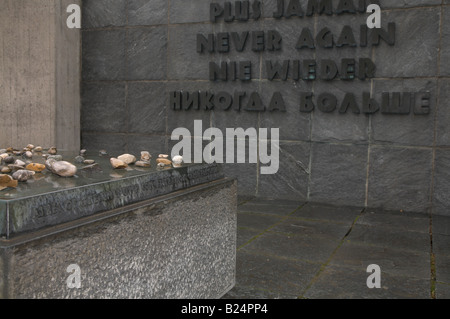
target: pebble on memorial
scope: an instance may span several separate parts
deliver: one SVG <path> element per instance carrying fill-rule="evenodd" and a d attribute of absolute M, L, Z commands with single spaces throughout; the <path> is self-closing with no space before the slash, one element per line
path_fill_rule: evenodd
<path fill-rule="evenodd" d="M 143 168 L 150 167 L 151 167 L 151 165 L 150 161 L 137 161 L 135 164 L 135 166 L 140 167 L 145 167 Z"/>
<path fill-rule="evenodd" d="M 19 170 L 14 173 L 13 172 L 12 178 L 20 182 L 26 182 L 32 177 L 36 174 L 35 173 L 34 171 L 24 170 Z"/>
<path fill-rule="evenodd" d="M 142 151 L 141 154 L 141 161 L 148 162 L 150 161 L 152 157 L 150 153 L 147 151 Z"/>
<path fill-rule="evenodd" d="M 76 166 L 68 162 L 64 161 L 57 161 L 53 159 L 50 159 L 46 161 L 46 165 L 47 169 L 51 171 L 53 173 L 62 177 L 72 177 L 76 175 L 77 171 L 77 170 Z"/>
<path fill-rule="evenodd" d="M 172 158 L 172 162 L 174 167 L 181 167 L 183 162 L 183 157 L 181 156 L 176 156 Z"/>
<path fill-rule="evenodd" d="M 156 160 L 157 164 L 162 164 L 167 166 L 172 165 L 172 161 L 169 160 L 165 158 L 159 158 Z"/>
<path fill-rule="evenodd" d="M 45 170 L 45 165 L 36 163 L 31 163 L 32 164 L 28 164 L 26 167 L 27 170 L 37 172 L 41 172 Z"/>
<path fill-rule="evenodd" d="M 120 156 L 117 159 L 123 162 L 128 165 L 133 164 L 135 163 L 137 159 L 136 158 L 134 155 L 128 154 L 124 154 Z"/>
<path fill-rule="evenodd" d="M 124 169 L 128 167 L 128 164 L 127 164 L 121 160 L 120 160 L 116 158 L 111 158 L 110 161 L 111 164 L 114 169 Z"/>
<path fill-rule="evenodd" d="M 11 176 L 4 174 L 0 174 L 0 188 L 4 189 L 9 187 L 12 188 L 16 188 L 18 185 L 18 181 L 13 179 Z"/>

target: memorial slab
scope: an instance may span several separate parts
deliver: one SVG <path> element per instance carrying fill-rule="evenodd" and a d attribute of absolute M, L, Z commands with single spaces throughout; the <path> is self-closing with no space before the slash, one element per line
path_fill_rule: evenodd
<path fill-rule="evenodd" d="M 143 298 L 147 299 L 210 298 L 220 298 L 234 286 L 236 241 L 237 187 L 235 180 L 224 178 L 222 166 L 215 164 L 188 164 L 178 168 L 157 168 L 156 159 L 152 160 L 150 168 L 141 168 L 131 165 L 126 169 L 113 169 L 109 161 L 110 157 L 88 156 L 97 163 L 89 166 L 78 164 L 77 175 L 71 178 L 61 178 L 48 171 L 38 173 L 26 183 L 20 183 L 16 189 L 5 189 L 0 194 L 0 298 L 70 298 Z M 69 266 L 79 269 L 81 288 L 73 288 L 68 284 L 71 274 Z"/>

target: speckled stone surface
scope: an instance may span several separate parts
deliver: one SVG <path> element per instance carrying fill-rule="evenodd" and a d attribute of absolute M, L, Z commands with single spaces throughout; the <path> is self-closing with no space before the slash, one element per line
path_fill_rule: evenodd
<path fill-rule="evenodd" d="M 97 299 L 110 298 L 187 299 L 220 298 L 235 285 L 237 205 L 236 180 L 220 179 L 215 181 L 178 191 L 139 203 L 63 224 L 17 237 L 11 240 L 0 240 L 0 298 L 70 298 Z M 66 271 L 71 264 L 79 265 L 81 288 L 68 288 L 67 281 L 72 274 Z"/>

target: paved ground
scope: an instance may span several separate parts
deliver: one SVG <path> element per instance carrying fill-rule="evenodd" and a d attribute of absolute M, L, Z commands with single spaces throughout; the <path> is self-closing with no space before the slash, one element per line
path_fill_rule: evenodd
<path fill-rule="evenodd" d="M 238 216 L 237 281 L 236 286 L 223 298 L 232 299 L 278 299 L 305 298 L 309 299 L 342 298 L 373 298 L 392 299 L 396 298 L 443 299 L 450 299 L 450 218 L 423 214 L 408 214 L 400 212 L 389 212 L 357 208 L 332 207 L 324 205 L 278 200 L 252 200 L 240 199 Z M 367 280 L 371 273 L 367 273 L 367 267 L 372 264 L 378 265 L 381 270 L 381 288 L 368 289 Z"/>

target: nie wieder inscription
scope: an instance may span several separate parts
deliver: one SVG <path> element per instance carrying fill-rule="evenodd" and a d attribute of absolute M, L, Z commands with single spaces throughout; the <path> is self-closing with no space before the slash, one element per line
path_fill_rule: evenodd
<path fill-rule="evenodd" d="M 253 51 L 256 55 L 265 51 L 282 53 L 285 46 L 294 46 L 301 58 L 303 52 L 318 49 L 328 50 L 346 48 L 371 47 L 375 48 L 382 43 L 394 47 L 396 40 L 396 24 L 389 21 L 385 27 L 369 28 L 367 24 L 363 24 L 356 28 L 344 24 L 339 31 L 326 26 L 314 30 L 299 25 L 296 43 L 284 43 L 283 36 L 277 29 L 234 32 L 222 32 L 206 34 L 197 34 L 195 38 L 197 55 L 219 55 L 222 61 L 225 54 L 236 52 Z M 239 81 L 246 82 L 254 80 L 254 68 L 260 68 L 259 61 L 242 60 L 226 62 L 208 62 L 209 80 L 213 82 L 236 82 L 238 89 L 233 92 L 219 91 L 173 91 L 169 93 L 169 107 L 176 111 L 202 110 L 207 111 L 212 110 L 262 112 L 286 112 L 286 104 L 283 94 L 278 91 L 272 92 L 270 100 L 264 101 L 259 92 L 239 90 Z M 298 97 L 299 112 L 309 113 L 317 109 L 322 112 L 329 113 L 333 112 L 363 114 L 373 114 L 377 113 L 406 115 L 412 112 L 416 115 L 426 115 L 430 113 L 431 103 L 431 92 L 383 92 L 374 97 L 369 91 L 360 92 L 360 97 L 348 92 L 340 99 L 328 92 L 314 92 L 301 90 L 294 92 Z M 328 59 L 301 59 L 277 60 L 267 59 L 262 61 L 263 80 L 272 81 L 285 81 L 292 80 L 296 82 L 328 81 L 341 80 L 349 83 L 373 79 L 376 75 L 376 65 L 370 57 L 360 57 L 350 56 L 338 60 Z M 275 0 L 276 8 L 272 15 L 275 20 L 280 21 L 286 19 L 306 19 L 316 16 L 340 16 L 344 19 L 350 15 L 367 14 L 367 0 L 310 0 L 301 4 L 299 0 Z M 226 22 L 225 23 L 256 21 L 262 17 L 262 1 L 239 1 L 210 4 L 210 23 Z"/>

